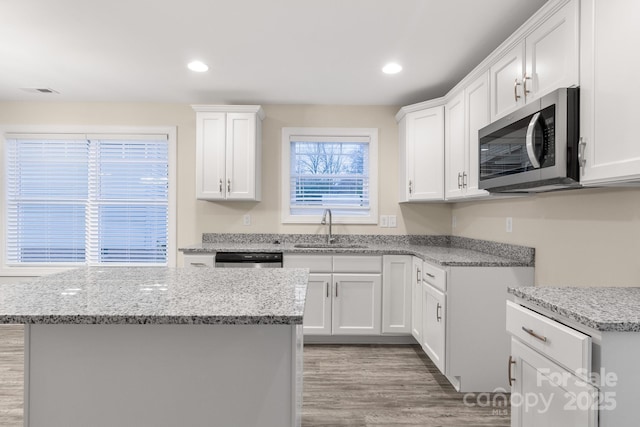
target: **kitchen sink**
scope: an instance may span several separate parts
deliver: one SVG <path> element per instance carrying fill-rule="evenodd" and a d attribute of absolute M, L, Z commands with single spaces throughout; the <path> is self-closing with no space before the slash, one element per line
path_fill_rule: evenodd
<path fill-rule="evenodd" d="M 294 248 L 319 249 L 333 248 L 338 249 L 351 249 L 366 248 L 366 245 L 356 244 L 329 243 L 298 243 L 294 244 Z"/>

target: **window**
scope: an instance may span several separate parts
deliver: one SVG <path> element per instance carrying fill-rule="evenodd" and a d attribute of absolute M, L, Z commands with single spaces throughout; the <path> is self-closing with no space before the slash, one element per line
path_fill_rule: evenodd
<path fill-rule="evenodd" d="M 318 223 L 325 209 L 331 209 L 335 223 L 370 224 L 377 224 L 377 129 L 337 128 L 283 128 L 282 135 L 283 151 L 283 223 Z"/>
<path fill-rule="evenodd" d="M 79 134 L 5 133 L 4 147 L 3 262 L 5 269 L 33 267 L 54 267 L 88 265 L 174 265 L 174 185 L 175 129 L 169 129 L 166 133 L 140 134 Z"/>

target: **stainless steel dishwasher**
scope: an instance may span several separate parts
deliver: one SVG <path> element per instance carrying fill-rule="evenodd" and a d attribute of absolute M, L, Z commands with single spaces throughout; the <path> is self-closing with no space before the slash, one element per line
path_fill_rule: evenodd
<path fill-rule="evenodd" d="M 215 256 L 215 268 L 282 268 L 283 264 L 283 253 L 250 252 L 217 252 Z"/>

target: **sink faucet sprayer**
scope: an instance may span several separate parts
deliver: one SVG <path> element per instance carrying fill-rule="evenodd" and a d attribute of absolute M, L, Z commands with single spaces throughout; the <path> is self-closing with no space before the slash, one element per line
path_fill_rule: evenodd
<path fill-rule="evenodd" d="M 323 225 L 327 225 L 326 218 L 328 212 L 329 218 L 329 225 L 327 237 L 327 244 L 329 244 L 333 243 L 334 239 L 332 236 L 332 213 L 330 209 L 325 209 L 322 217 L 321 224 Z"/>

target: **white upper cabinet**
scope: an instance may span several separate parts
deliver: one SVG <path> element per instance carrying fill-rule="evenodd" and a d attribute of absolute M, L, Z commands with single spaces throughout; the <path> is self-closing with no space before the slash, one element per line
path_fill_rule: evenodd
<path fill-rule="evenodd" d="M 491 83 L 491 119 L 494 120 L 524 105 L 522 82 L 525 54 L 524 49 L 525 43 L 521 42 L 502 56 L 490 69 Z"/>
<path fill-rule="evenodd" d="M 465 88 L 465 106 L 466 110 L 465 147 L 466 151 L 465 156 L 467 179 L 464 183 L 465 197 L 481 197 L 490 196 L 487 191 L 479 189 L 479 135 L 478 131 L 490 123 L 489 88 L 489 73 L 485 72 Z"/>
<path fill-rule="evenodd" d="M 555 13 L 525 38 L 526 66 L 523 88 L 527 102 L 538 98 L 558 88 L 579 86 L 579 4 L 578 0 L 572 0 Z"/>
<path fill-rule="evenodd" d="M 446 176 L 445 183 L 446 192 L 445 196 L 447 200 L 453 200 L 465 198 L 472 198 L 488 197 L 489 193 L 478 188 L 479 176 L 479 147 L 478 130 L 489 124 L 489 73 L 485 72 L 465 87 L 463 91 L 456 95 L 446 104 L 445 117 Z"/>
<path fill-rule="evenodd" d="M 399 154 L 400 158 L 399 173 L 399 192 L 400 202 L 441 201 L 444 197 L 444 106 L 438 106 L 408 113 L 399 121 L 399 143 L 400 147 Z"/>
<path fill-rule="evenodd" d="M 579 85 L 579 8 L 579 0 L 571 0 L 556 11 L 551 9 L 548 16 L 524 38 L 507 51 L 490 67 L 491 83 L 491 121 L 495 120 L 536 99 L 558 88 L 575 86 Z M 557 1 L 552 7 L 556 7 L 564 2 Z"/>
<path fill-rule="evenodd" d="M 196 198 L 203 200 L 221 200 L 260 201 L 261 195 L 261 135 L 264 112 L 260 106 L 204 105 L 193 106 L 196 113 Z"/>
<path fill-rule="evenodd" d="M 583 156 L 581 183 L 586 184 L 621 184 L 640 180 L 640 145 L 635 127 L 640 116 L 640 104 L 632 83 L 640 76 L 640 58 L 637 53 L 640 42 L 640 28 L 637 21 L 640 14 L 640 1 L 610 0 L 602 1 L 582 0 L 581 5 L 581 61 L 580 128 Z"/>
<path fill-rule="evenodd" d="M 466 156 L 467 150 L 465 138 L 465 101 L 464 92 L 460 92 L 451 99 L 445 106 L 445 161 L 446 165 L 445 172 L 445 197 L 448 199 L 463 197 L 465 185 L 465 180 L 468 180 Z"/>

